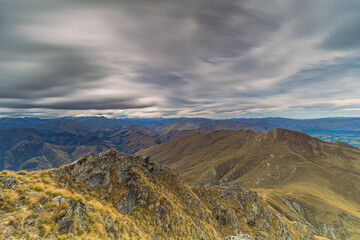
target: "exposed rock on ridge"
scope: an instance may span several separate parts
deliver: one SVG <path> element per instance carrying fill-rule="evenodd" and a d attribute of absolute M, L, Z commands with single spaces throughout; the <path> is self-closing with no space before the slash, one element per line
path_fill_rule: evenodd
<path fill-rule="evenodd" d="M 18 184 L 10 188 L 4 188 L 4 194 L 25 190 L 24 195 L 20 194 L 18 198 L 33 196 L 41 202 L 38 208 L 31 211 L 37 211 L 31 227 L 24 228 L 7 220 L 10 212 L 14 217 L 24 215 L 23 209 L 29 200 L 24 200 L 18 203 L 19 208 L 7 210 L 0 206 L 0 235 L 3 240 L 15 235 L 23 238 L 30 228 L 32 235 L 44 238 L 54 238 L 60 236 L 67 238 L 77 236 L 81 238 L 128 239 L 226 239 L 264 239 L 314 239 L 312 230 L 308 227 L 299 223 L 301 227 L 297 227 L 291 222 L 277 213 L 256 194 L 241 184 L 228 185 L 223 183 L 201 184 L 192 187 L 186 183 L 171 169 L 149 161 L 149 157 L 135 156 L 125 157 L 119 156 L 114 150 L 109 150 L 98 155 L 91 152 L 73 163 L 59 168 L 46 171 L 19 174 L 11 172 L 4 172 L 0 182 L 4 187 L 8 185 L 9 179 L 13 179 Z M 25 191 L 26 179 L 31 178 L 32 174 L 39 177 L 44 184 L 44 189 L 30 184 L 28 192 Z M 48 216 L 46 222 L 50 227 L 46 227 L 43 222 L 44 214 Z M 56 190 L 45 190 L 48 187 L 56 188 Z"/>

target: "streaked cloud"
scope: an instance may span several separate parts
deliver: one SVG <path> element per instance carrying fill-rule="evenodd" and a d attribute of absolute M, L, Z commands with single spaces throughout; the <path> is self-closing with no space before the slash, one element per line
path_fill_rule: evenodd
<path fill-rule="evenodd" d="M 52 0 L 0 0 L 0 104 L 2 116 L 27 116 L 96 115 L 140 117 L 179 116 L 194 116 L 223 118 L 230 117 L 284 116 L 291 117 L 307 117 L 356 115 L 360 107 L 357 94 L 359 90 L 360 13 L 357 1 L 319 0 L 312 1 L 280 0 L 271 1 L 199 0 L 192 1 L 158 0 L 117 1 L 71 0 L 58 1 Z"/>

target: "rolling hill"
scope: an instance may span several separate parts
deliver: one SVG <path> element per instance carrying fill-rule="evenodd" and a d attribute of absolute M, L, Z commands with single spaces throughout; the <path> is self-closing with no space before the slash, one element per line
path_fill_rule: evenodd
<path fill-rule="evenodd" d="M 319 233 L 332 239 L 360 239 L 360 150 L 347 144 L 338 142 L 332 143 L 321 141 L 303 133 L 281 129 L 275 129 L 269 132 L 259 133 L 248 130 L 233 131 L 227 130 L 220 130 L 207 133 L 195 133 L 173 139 L 168 142 L 140 151 L 139 153 L 151 156 L 153 160 L 177 170 L 185 180 L 191 183 L 198 182 L 207 183 L 217 181 L 232 183 L 239 182 L 248 186 L 257 191 L 271 204 L 292 220 L 306 221 L 314 227 Z"/>

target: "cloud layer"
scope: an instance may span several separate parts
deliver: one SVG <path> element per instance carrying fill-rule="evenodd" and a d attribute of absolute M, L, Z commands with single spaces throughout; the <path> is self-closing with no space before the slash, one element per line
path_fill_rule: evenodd
<path fill-rule="evenodd" d="M 356 0 L 306 0 L 244 1 L 226 0 L 152 0 L 123 1 L 111 0 L 98 1 L 92 0 L 18 0 L 0 0 L 0 116 L 27 116 L 100 115 L 138 117 L 155 117 L 200 116 L 220 118 L 239 117 L 281 116 L 289 117 L 354 116 L 360 113 L 359 81 L 360 47 L 360 8 Z"/>

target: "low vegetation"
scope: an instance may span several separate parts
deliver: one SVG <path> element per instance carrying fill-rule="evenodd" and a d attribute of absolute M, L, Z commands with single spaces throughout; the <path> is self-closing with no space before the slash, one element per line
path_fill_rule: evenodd
<path fill-rule="evenodd" d="M 224 239 L 228 236 L 240 234 L 257 239 L 316 239 L 313 230 L 301 221 L 291 221 L 279 214 L 256 194 L 240 184 L 228 185 L 224 183 L 192 186 L 186 183 L 173 171 L 139 156 L 125 158 L 117 155 L 115 151 L 108 151 L 99 155 L 89 154 L 71 164 L 55 169 L 31 172 L 17 172 L 5 171 L 0 174 L 0 239 L 63 239 Z"/>
<path fill-rule="evenodd" d="M 206 183 L 220 181 L 228 183 L 242 183 L 257 192 L 279 211 L 290 219 L 295 221 L 305 221 L 315 229 L 317 233 L 332 239 L 360 239 L 360 187 L 360 150 L 345 143 L 329 143 L 314 138 L 303 133 L 282 129 L 276 129 L 265 133 L 258 133 L 248 130 L 233 131 L 229 130 L 220 130 L 209 133 L 196 133 L 186 136 L 177 138 L 165 143 L 140 151 L 139 154 L 150 155 L 153 160 L 177 170 L 186 181 L 191 183 L 200 182 Z"/>

